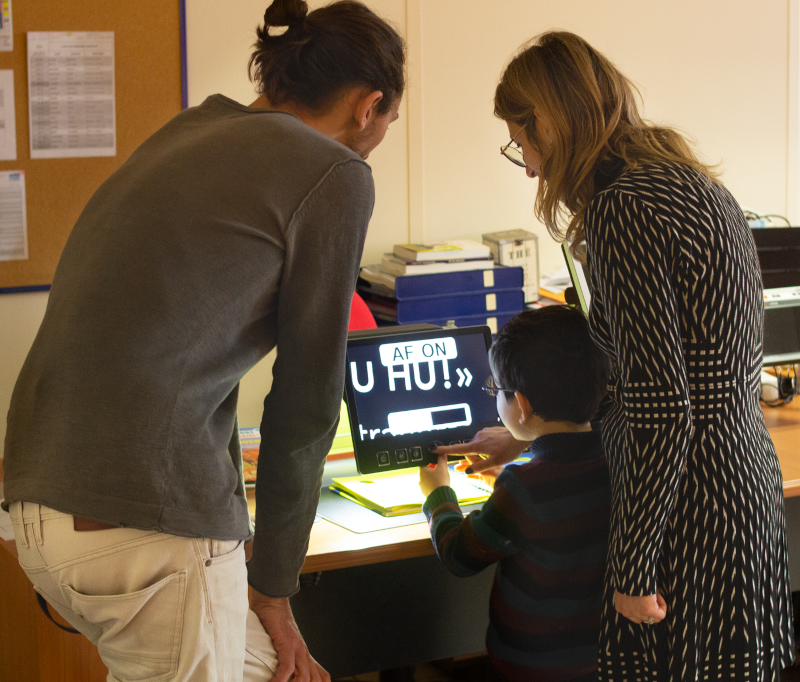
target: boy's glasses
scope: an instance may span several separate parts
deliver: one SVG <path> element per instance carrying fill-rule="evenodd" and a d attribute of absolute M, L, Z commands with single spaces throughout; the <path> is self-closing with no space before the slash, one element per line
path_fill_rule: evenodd
<path fill-rule="evenodd" d="M 497 385 L 494 380 L 493 376 L 489 376 L 484 383 L 482 388 L 488 395 L 492 397 L 496 397 L 499 392 L 514 392 L 512 389 L 502 388 Z"/>

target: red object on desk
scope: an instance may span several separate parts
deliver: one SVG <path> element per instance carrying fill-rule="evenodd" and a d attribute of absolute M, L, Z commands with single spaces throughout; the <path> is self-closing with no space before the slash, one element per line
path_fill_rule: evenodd
<path fill-rule="evenodd" d="M 354 292 L 351 304 L 350 318 L 348 331 L 377 328 L 377 324 L 373 315 L 359 294 Z"/>

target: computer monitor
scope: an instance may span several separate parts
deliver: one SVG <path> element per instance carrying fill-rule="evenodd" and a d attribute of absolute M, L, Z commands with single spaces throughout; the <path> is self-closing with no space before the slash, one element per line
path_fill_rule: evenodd
<path fill-rule="evenodd" d="M 800 362 L 800 228 L 761 228 L 752 230 L 761 269 L 764 292 L 763 365 L 768 366 L 772 365 L 793 364 Z"/>
<path fill-rule="evenodd" d="M 591 290 L 588 281 L 588 274 L 586 270 L 585 265 L 574 259 L 566 242 L 562 242 L 562 251 L 570 276 L 574 288 L 578 299 L 578 304 L 585 314 L 588 315 L 591 299 Z"/>
<path fill-rule="evenodd" d="M 764 332 L 763 339 L 763 366 L 769 366 L 800 363 L 800 287 L 796 287 L 794 291 L 788 291 L 784 293 L 765 292 Z"/>
<path fill-rule="evenodd" d="M 754 240 L 761 271 L 764 290 L 782 289 L 800 286 L 800 228 L 796 227 L 786 228 L 759 228 L 751 230 Z"/>
<path fill-rule="evenodd" d="M 431 443 L 453 444 L 471 440 L 475 433 L 484 427 L 500 425 L 495 402 L 482 388 L 491 373 L 488 360 L 488 349 L 491 343 L 490 329 L 486 326 L 442 328 L 431 325 L 410 325 L 351 332 L 348 338 L 345 390 L 357 469 L 363 475 L 436 463 L 436 456 L 428 450 Z"/>
<path fill-rule="evenodd" d="M 761 267 L 764 290 L 763 365 L 771 365 L 792 364 L 800 362 L 800 228 L 767 228 L 752 230 Z M 567 244 L 563 242 L 562 250 L 581 309 L 588 315 L 591 296 L 586 267 L 572 257 Z"/>

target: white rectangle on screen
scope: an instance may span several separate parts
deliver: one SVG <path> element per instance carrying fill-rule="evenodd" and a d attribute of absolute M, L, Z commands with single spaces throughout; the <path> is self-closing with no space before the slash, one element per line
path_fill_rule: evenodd
<path fill-rule="evenodd" d="M 446 337 L 438 339 L 421 341 L 411 341 L 404 343 L 387 343 L 381 345 L 379 351 L 381 362 L 384 366 L 390 367 L 397 364 L 412 364 L 440 360 L 449 360 L 457 358 L 457 347 L 454 339 Z"/>
<path fill-rule="evenodd" d="M 460 426 L 469 426 L 472 422 L 470 406 L 466 403 L 456 404 L 391 413 L 387 414 L 390 432 L 394 436 L 453 428 Z"/>

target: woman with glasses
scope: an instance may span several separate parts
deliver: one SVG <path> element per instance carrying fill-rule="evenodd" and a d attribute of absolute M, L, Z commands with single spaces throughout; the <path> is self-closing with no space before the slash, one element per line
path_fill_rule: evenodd
<path fill-rule="evenodd" d="M 495 92 L 495 114 L 506 122 L 512 139 L 500 151 L 539 182 L 534 211 L 555 239 L 568 241 L 574 254 L 590 265 L 592 300 L 589 319 L 594 340 L 616 363 L 609 385 L 611 406 L 604 419 L 603 437 L 612 479 L 612 517 L 598 669 L 600 680 L 779 680 L 781 668 L 791 665 L 795 657 L 780 467 L 758 403 L 763 307 L 759 266 L 749 228 L 736 201 L 676 130 L 652 125 L 639 117 L 634 86 L 611 62 L 576 35 L 552 31 L 536 38 L 509 63 Z M 489 454 L 488 459 L 469 458 L 475 472 L 509 461 L 526 445 L 495 429 L 466 445 L 446 450 Z"/>

